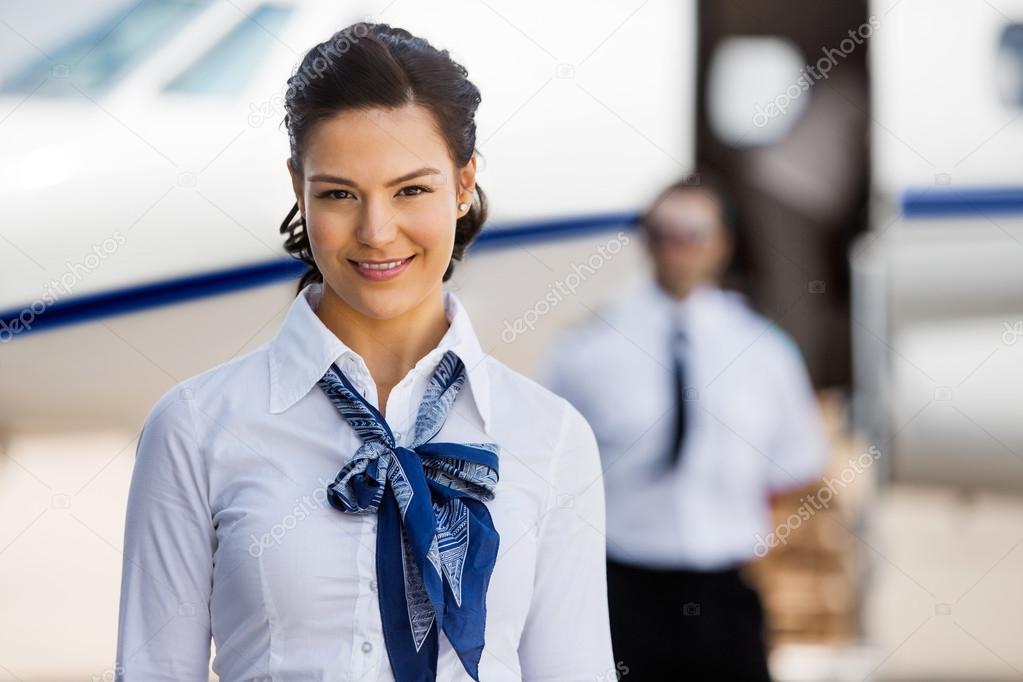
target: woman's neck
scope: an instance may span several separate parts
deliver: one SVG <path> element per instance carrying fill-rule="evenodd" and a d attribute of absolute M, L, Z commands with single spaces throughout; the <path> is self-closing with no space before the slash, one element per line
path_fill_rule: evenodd
<path fill-rule="evenodd" d="M 382 413 L 390 389 L 401 380 L 418 361 L 438 345 L 449 327 L 444 306 L 443 291 L 440 284 L 417 306 L 396 317 L 380 319 L 365 315 L 348 304 L 324 283 L 322 295 L 316 310 L 317 316 L 339 339 L 363 358 L 378 389 L 378 402 Z"/>

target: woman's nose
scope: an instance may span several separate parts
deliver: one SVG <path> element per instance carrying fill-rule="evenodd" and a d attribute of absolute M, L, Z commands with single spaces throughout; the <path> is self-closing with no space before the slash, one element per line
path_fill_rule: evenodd
<path fill-rule="evenodd" d="M 357 237 L 361 243 L 371 247 L 379 247 L 387 244 L 394 240 L 397 233 L 396 212 L 382 202 L 376 201 L 367 201 L 360 217 Z"/>

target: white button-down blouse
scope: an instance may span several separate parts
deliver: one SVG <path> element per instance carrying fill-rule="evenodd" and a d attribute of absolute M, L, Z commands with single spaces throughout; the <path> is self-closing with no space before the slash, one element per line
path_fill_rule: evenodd
<path fill-rule="evenodd" d="M 216 649 L 212 667 L 222 681 L 393 681 L 381 627 L 375 559 L 376 516 L 343 514 L 329 505 L 324 491 L 361 443 L 316 383 L 335 360 L 371 404 L 378 407 L 376 387 L 363 360 L 314 315 L 323 285 L 310 284 L 296 297 L 276 338 L 253 351 L 185 381 L 168 391 L 151 410 L 140 436 L 127 506 L 117 648 L 117 678 L 128 682 L 208 680 L 211 635 Z M 606 606 L 604 496 L 596 440 L 588 423 L 571 404 L 482 351 L 461 301 L 445 291 L 445 309 L 450 325 L 442 340 L 390 392 L 384 414 L 400 445 L 407 445 L 429 377 L 446 350 L 453 350 L 466 365 L 467 380 L 436 440 L 452 442 L 495 442 L 499 447 L 499 480 L 488 506 L 501 542 L 487 594 L 485 644 L 479 668 L 481 681 L 615 679 Z M 439 641 L 438 681 L 470 680 L 443 633 Z"/>
<path fill-rule="evenodd" d="M 777 326 L 751 309 L 740 295 L 711 285 L 700 286 L 681 301 L 667 295 L 652 278 L 644 278 L 591 320 L 569 331 L 553 345 L 541 364 L 544 384 L 573 403 L 594 427 L 603 464 L 607 507 L 608 555 L 620 561 L 647 566 L 712 570 L 756 559 L 758 543 L 771 531 L 768 494 L 807 483 L 823 474 L 827 456 L 826 440 L 813 390 L 798 348 Z M 668 468 L 675 409 L 671 348 L 673 317 L 685 332 L 684 356 L 685 386 L 690 387 L 686 405 L 686 427 L 679 466 Z"/>

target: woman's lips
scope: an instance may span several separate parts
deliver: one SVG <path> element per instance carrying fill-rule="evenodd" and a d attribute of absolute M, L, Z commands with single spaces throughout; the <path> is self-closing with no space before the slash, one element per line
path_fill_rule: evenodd
<path fill-rule="evenodd" d="M 355 270 L 363 277 L 372 281 L 380 281 L 393 279 L 402 273 L 414 259 L 415 255 L 401 260 L 397 259 L 386 261 L 359 261 L 349 260 Z"/>

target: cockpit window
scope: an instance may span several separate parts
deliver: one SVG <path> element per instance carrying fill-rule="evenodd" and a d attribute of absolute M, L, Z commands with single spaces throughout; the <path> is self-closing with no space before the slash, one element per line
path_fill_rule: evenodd
<path fill-rule="evenodd" d="M 275 35 L 292 11 L 290 7 L 266 4 L 258 7 L 250 16 L 243 19 L 219 42 L 208 50 L 166 86 L 165 90 L 169 92 L 205 95 L 230 95 L 242 92 L 252 76 L 256 73 L 260 61 L 266 56 L 276 39 Z"/>
<path fill-rule="evenodd" d="M 996 76 L 999 95 L 1003 103 L 1012 108 L 1023 108 L 1023 24 L 1016 23 L 1008 25 L 1003 29 L 999 45 L 996 67 Z"/>
<path fill-rule="evenodd" d="M 184 27 L 207 3 L 187 0 L 143 0 L 126 11 L 116 13 L 84 33 L 77 35 L 51 55 L 31 63 L 0 84 L 0 90 L 7 92 L 30 93 L 52 96 L 78 96 L 78 89 L 88 93 L 101 91 L 117 81 Z"/>

